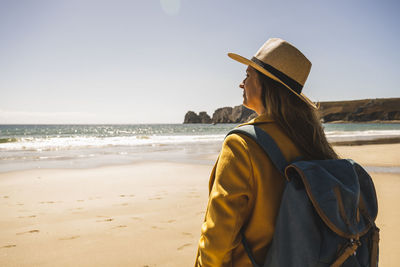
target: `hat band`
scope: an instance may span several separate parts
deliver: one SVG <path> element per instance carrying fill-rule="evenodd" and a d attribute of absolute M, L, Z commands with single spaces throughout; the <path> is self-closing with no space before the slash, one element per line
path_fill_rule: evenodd
<path fill-rule="evenodd" d="M 278 78 L 293 90 L 297 93 L 300 94 L 302 90 L 303 86 L 299 83 L 285 74 L 268 64 L 260 60 L 253 56 L 251 60 L 269 72 L 274 75 Z"/>

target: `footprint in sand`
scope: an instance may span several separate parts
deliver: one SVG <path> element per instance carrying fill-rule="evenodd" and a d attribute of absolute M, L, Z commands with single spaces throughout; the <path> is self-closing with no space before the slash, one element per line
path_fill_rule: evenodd
<path fill-rule="evenodd" d="M 200 198 L 200 196 L 197 191 L 190 191 L 186 196 L 186 197 L 191 198 Z"/>
<path fill-rule="evenodd" d="M 168 195 L 168 192 L 164 191 L 158 191 L 160 192 L 155 192 L 155 194 L 151 197 L 147 199 L 150 200 L 159 200 L 165 198 L 163 197 Z"/>
<path fill-rule="evenodd" d="M 158 197 L 154 197 L 147 199 L 150 200 L 160 200 L 164 198 L 160 197 L 156 196 Z"/>
<path fill-rule="evenodd" d="M 122 194 L 118 196 L 123 197 L 133 197 L 136 195 L 132 194 L 128 195 Z"/>
<path fill-rule="evenodd" d="M 174 219 L 173 219 L 166 221 L 162 221 L 162 223 L 172 223 L 177 221 Z"/>
<path fill-rule="evenodd" d="M 42 204 L 53 204 L 57 202 L 52 201 L 43 201 L 39 203 Z"/>
<path fill-rule="evenodd" d="M 162 228 L 157 226 L 153 226 L 150 228 L 158 230 L 163 230 L 166 228 Z"/>
<path fill-rule="evenodd" d="M 22 209 L 18 210 L 18 212 L 32 212 L 29 210 L 25 209 Z"/>
<path fill-rule="evenodd" d="M 114 227 L 111 229 L 123 228 L 127 227 L 127 225 L 119 225 Z"/>
<path fill-rule="evenodd" d="M 78 207 L 76 208 L 72 208 L 68 210 L 74 211 L 81 210 L 85 209 L 82 207 Z"/>
<path fill-rule="evenodd" d="M 101 198 L 100 196 L 95 196 L 93 197 L 89 197 L 88 200 L 102 199 Z"/>
<path fill-rule="evenodd" d="M 108 219 L 101 220 L 97 220 L 97 222 L 110 222 L 114 220 L 111 218 L 106 218 Z"/>
<path fill-rule="evenodd" d="M 181 250 L 185 248 L 185 247 L 192 246 L 192 244 L 188 243 L 185 244 L 177 248 L 177 250 Z"/>
<path fill-rule="evenodd" d="M 119 204 L 113 204 L 113 206 L 127 206 L 130 204 L 128 203 L 123 203 Z"/>
<path fill-rule="evenodd" d="M 182 235 L 188 236 L 192 236 L 190 237 L 194 236 L 190 233 L 186 232 L 182 232 Z"/>
<path fill-rule="evenodd" d="M 59 240 L 71 240 L 76 239 L 80 237 L 79 235 L 75 236 L 72 236 L 63 238 L 59 238 Z"/>
<path fill-rule="evenodd" d="M 17 246 L 13 244 L 11 245 L 7 245 L 0 248 L 12 248 Z"/>
<path fill-rule="evenodd" d="M 9 197 L 10 196 L 5 196 L 2 198 L 8 199 Z"/>
<path fill-rule="evenodd" d="M 85 212 L 82 211 L 75 211 L 70 213 L 75 214 L 80 214 L 80 215 Z"/>
<path fill-rule="evenodd" d="M 39 233 L 39 230 L 29 230 L 31 231 L 24 232 L 16 233 L 16 235 L 20 235 L 30 233 Z"/>
<path fill-rule="evenodd" d="M 34 218 L 37 216 L 35 215 L 32 215 L 28 216 L 20 216 L 17 218 Z"/>
<path fill-rule="evenodd" d="M 137 217 L 131 217 L 132 219 L 137 220 L 143 220 L 143 218 Z"/>
<path fill-rule="evenodd" d="M 80 200 L 82 199 L 78 200 L 75 201 L 79 202 L 84 202 L 86 200 Z"/>

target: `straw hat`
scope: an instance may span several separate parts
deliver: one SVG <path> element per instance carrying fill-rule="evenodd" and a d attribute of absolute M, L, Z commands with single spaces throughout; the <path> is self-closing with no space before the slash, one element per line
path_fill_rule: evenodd
<path fill-rule="evenodd" d="M 286 41 L 279 38 L 271 38 L 262 46 L 251 60 L 248 59 L 233 53 L 228 53 L 228 56 L 239 62 L 253 67 L 267 76 L 280 83 L 286 87 L 301 99 L 315 109 L 317 109 L 316 105 L 301 92 L 311 69 L 311 63 L 298 49 Z"/>

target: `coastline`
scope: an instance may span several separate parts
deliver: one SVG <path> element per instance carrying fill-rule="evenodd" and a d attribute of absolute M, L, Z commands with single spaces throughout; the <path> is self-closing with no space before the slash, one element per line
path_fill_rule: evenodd
<path fill-rule="evenodd" d="M 106 155 L 102 158 L 75 158 L 46 160 L 26 161 L 28 162 L 21 161 L 17 162 L 9 161 L 2 162 L 0 166 L 0 174 L 26 170 L 65 169 L 65 170 L 74 169 L 80 169 L 80 170 L 112 166 L 121 166 L 145 162 L 157 162 L 161 161 L 166 162 L 183 163 L 207 165 L 211 165 L 215 162 L 221 146 L 222 140 L 206 144 L 196 144 L 185 147 L 162 146 L 158 149 L 150 148 L 154 151 L 145 151 L 139 155 L 133 155 L 130 157 L 123 155 Z M 337 141 L 329 142 L 335 147 L 356 147 L 359 149 L 364 146 L 369 147 L 375 145 L 394 145 L 394 150 L 400 151 L 400 137 L 387 137 L 361 140 L 353 140 Z M 377 167 L 382 165 L 373 165 Z"/>
<path fill-rule="evenodd" d="M 389 137 L 385 138 L 378 138 L 370 140 L 357 140 L 343 141 L 339 141 L 329 142 L 334 146 L 358 146 L 363 145 L 382 144 L 396 144 L 400 143 L 400 137 Z"/>
<path fill-rule="evenodd" d="M 208 178 L 218 153 L 196 156 L 207 163 L 199 164 L 169 160 L 165 161 L 154 161 L 144 160 L 129 164 L 80 169 L 41 169 L 14 171 L 0 174 L 0 211 L 3 215 L 0 220 L 0 266 L 75 266 L 193 266 L 200 230 L 208 198 Z M 377 224 L 381 229 L 380 258 L 380 266 L 395 266 L 400 261 L 400 257 L 397 253 L 400 249 L 400 232 L 396 230 L 400 222 L 400 211 L 395 207 L 399 201 L 400 173 L 383 173 L 371 172 L 377 190 L 379 205 Z M 375 144 L 358 146 L 334 146 L 335 150 L 344 158 L 351 158 L 364 166 L 400 167 L 400 159 L 396 156 L 400 150 L 400 144 Z"/>
<path fill-rule="evenodd" d="M 329 124 L 344 124 L 348 123 L 355 124 L 399 124 L 400 122 L 400 120 L 379 120 L 361 121 L 348 121 L 339 120 L 335 121 L 331 121 L 325 122 L 322 123 Z"/>

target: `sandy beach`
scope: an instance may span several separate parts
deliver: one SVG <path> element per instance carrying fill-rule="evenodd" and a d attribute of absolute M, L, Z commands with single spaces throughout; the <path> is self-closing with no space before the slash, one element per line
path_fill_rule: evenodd
<path fill-rule="evenodd" d="M 0 266 L 6 266 L 193 266 L 200 231 L 208 196 L 208 180 L 212 165 L 165 162 L 142 161 L 134 164 L 85 169 L 40 169 L 0 173 Z M 380 257 L 380 266 L 397 266 L 400 261 L 400 232 L 397 227 L 400 223 L 400 211 L 397 206 L 400 201 L 400 173 L 376 173 L 371 173 L 375 184 L 379 201 L 379 211 L 377 223 L 381 230 Z M 352 158 L 365 166 L 388 167 L 400 167 L 400 144 L 377 144 L 361 146 L 340 146 L 334 147 L 343 158 Z M 210 160 L 217 155 L 209 155 Z"/>

